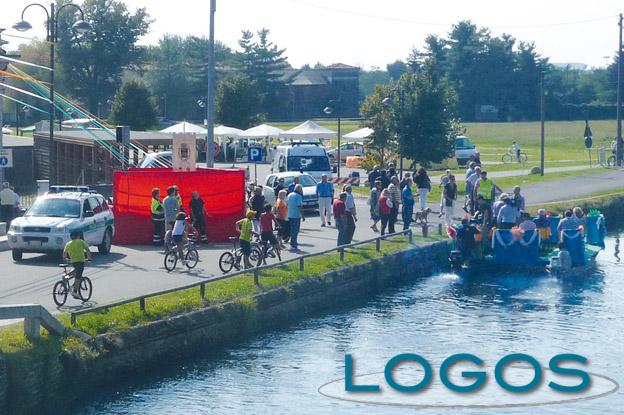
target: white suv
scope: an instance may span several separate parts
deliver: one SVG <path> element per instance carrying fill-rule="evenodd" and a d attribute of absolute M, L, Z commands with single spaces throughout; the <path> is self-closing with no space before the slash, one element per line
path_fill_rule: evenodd
<path fill-rule="evenodd" d="M 105 254 L 110 252 L 114 230 L 114 219 L 112 210 L 102 195 L 95 193 L 76 191 L 64 191 L 57 193 L 50 192 L 37 198 L 35 202 L 22 217 L 17 218 L 12 221 L 7 235 L 9 247 L 11 248 L 13 260 L 21 260 L 24 252 L 39 253 L 55 253 L 59 254 L 70 239 L 70 232 L 75 231 L 82 232 L 84 240 L 91 246 L 97 246 L 100 253 Z"/>
<path fill-rule="evenodd" d="M 460 166 L 466 165 L 470 161 L 471 157 L 479 158 L 479 153 L 475 145 L 471 142 L 469 138 L 465 136 L 457 136 L 454 141 L 455 158 Z"/>

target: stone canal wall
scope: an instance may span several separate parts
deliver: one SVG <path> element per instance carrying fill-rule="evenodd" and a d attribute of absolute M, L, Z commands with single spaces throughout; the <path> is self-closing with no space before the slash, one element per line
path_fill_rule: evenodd
<path fill-rule="evenodd" d="M 83 351 L 72 353 L 44 353 L 27 367 L 14 368 L 0 357 L 0 414 L 20 415 L 24 414 L 63 413 L 64 404 L 84 391 L 83 396 L 89 396 L 88 392 L 98 385 L 112 384 L 128 376 L 139 375 L 145 371 L 160 367 L 162 363 L 190 357 L 203 351 L 234 344 L 253 335 L 271 330 L 310 315 L 365 299 L 392 285 L 430 275 L 447 263 L 448 245 L 445 241 L 422 247 L 416 247 L 362 264 L 338 269 L 321 275 L 302 279 L 288 286 L 272 289 L 254 296 L 134 327 L 121 332 L 100 335 L 86 343 Z"/>

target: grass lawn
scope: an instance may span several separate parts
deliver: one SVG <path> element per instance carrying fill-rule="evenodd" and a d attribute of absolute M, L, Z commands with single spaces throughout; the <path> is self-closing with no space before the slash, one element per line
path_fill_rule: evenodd
<path fill-rule="evenodd" d="M 229 301 L 238 301 L 253 306 L 252 295 L 279 286 L 284 286 L 303 278 L 322 274 L 341 267 L 363 263 L 372 259 L 407 249 L 409 245 L 407 237 L 400 235 L 381 242 L 381 252 L 376 252 L 374 243 L 362 245 L 346 250 L 344 261 L 340 261 L 338 252 L 311 258 L 305 261 L 305 271 L 299 271 L 298 261 L 263 271 L 260 275 L 260 287 L 253 284 L 253 274 L 246 274 L 219 281 L 206 285 L 206 297 L 202 300 L 199 294 L 199 287 L 147 299 L 145 312 L 140 310 L 138 302 L 111 308 L 106 312 L 79 316 L 75 328 L 92 335 L 123 330 L 136 325 L 165 318 Z M 38 352 L 39 347 L 34 346 L 23 336 L 23 323 L 0 328 L 0 352 L 7 354 L 16 353 Z M 40 344 L 56 350 L 62 342 L 63 347 L 71 347 L 81 342 L 74 338 L 60 340 L 47 335 L 47 331 L 43 330 Z M 431 235 L 427 238 L 415 235 L 413 239 L 415 244 L 424 244 L 443 239 L 440 235 Z M 66 326 L 70 327 L 70 317 L 67 313 L 56 316 Z"/>

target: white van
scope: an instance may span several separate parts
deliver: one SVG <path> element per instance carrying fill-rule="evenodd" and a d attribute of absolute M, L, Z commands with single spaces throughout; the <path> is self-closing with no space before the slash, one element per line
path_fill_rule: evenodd
<path fill-rule="evenodd" d="M 280 173 L 290 171 L 299 171 L 307 173 L 314 177 L 319 182 L 323 173 L 332 178 L 332 173 L 329 158 L 325 149 L 320 143 L 310 142 L 292 142 L 278 146 L 274 152 L 272 164 L 272 173 Z"/>

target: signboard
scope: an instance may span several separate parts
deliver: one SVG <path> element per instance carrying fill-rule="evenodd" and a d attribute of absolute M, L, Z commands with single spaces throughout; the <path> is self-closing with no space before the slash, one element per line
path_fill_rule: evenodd
<path fill-rule="evenodd" d="M 196 136 L 192 133 L 173 133 L 173 146 L 172 163 L 174 171 L 195 171 L 196 169 L 197 152 L 196 143 Z"/>
<path fill-rule="evenodd" d="M 248 162 L 252 162 L 256 163 L 258 162 L 262 162 L 262 147 L 248 147 Z"/>
<path fill-rule="evenodd" d="M 0 167 L 13 167 L 13 162 L 12 149 L 4 149 L 0 150 Z"/>

